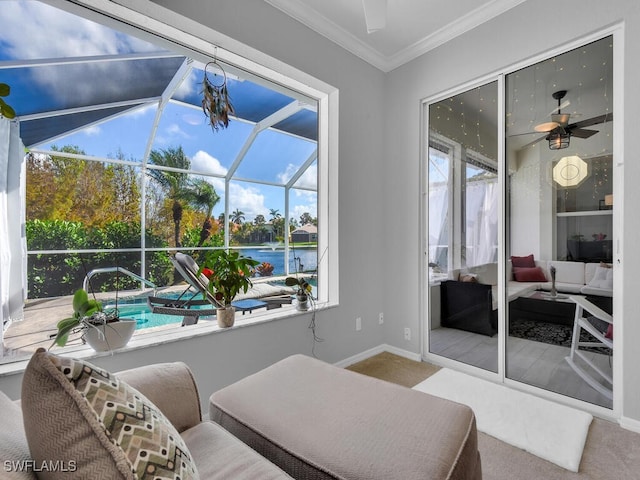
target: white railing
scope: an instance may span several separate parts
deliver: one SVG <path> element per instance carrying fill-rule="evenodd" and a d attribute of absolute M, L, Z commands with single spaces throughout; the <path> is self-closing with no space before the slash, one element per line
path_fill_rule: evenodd
<path fill-rule="evenodd" d="M 85 291 L 89 291 L 88 287 L 91 278 L 97 274 L 105 273 L 118 272 L 128 276 L 152 288 L 153 288 L 153 294 L 155 297 L 157 290 L 157 286 L 152 282 L 122 267 L 118 266 L 116 267 L 110 267 L 98 268 L 91 271 L 85 276 L 83 283 L 83 288 Z"/>

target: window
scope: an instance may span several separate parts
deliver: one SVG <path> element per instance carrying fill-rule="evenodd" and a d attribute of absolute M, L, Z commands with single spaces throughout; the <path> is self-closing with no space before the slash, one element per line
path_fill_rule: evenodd
<path fill-rule="evenodd" d="M 337 94 L 333 88 L 293 71 L 293 79 L 209 44 L 167 25 L 147 19 L 144 32 L 127 27 L 120 30 L 93 12 L 83 12 L 90 20 L 43 3 L 15 1 L 0 16 L 10 15 L 12 25 L 25 17 L 52 30 L 58 25 L 74 24 L 74 30 L 46 32 L 51 41 L 30 45 L 10 29 L 0 35 L 7 48 L 2 80 L 12 86 L 12 103 L 19 116 L 21 137 L 29 152 L 25 160 L 27 168 L 26 219 L 28 259 L 27 275 L 30 301 L 71 294 L 83 285 L 84 276 L 97 268 L 121 266 L 135 275 L 95 275 L 91 288 L 101 291 L 126 290 L 143 287 L 136 275 L 161 288 L 177 281 L 167 255 L 177 250 L 196 255 L 207 249 L 232 248 L 273 265 L 272 277 L 300 272 L 316 277 L 316 294 L 319 304 L 337 303 L 337 293 L 328 280 L 337 275 L 337 229 L 335 194 L 329 195 L 328 182 L 336 167 L 335 148 Z M 205 74 L 214 85 L 225 81 L 234 110 L 227 128 L 211 128 L 202 110 L 202 82 Z M 83 41 L 82 57 L 77 57 L 75 44 Z M 293 231 L 307 232 L 307 241 L 300 235 L 291 236 Z M 132 13 L 126 23 L 135 23 L 136 14 Z M 11 337 L 9 329 L 4 336 L 5 346 Z"/>

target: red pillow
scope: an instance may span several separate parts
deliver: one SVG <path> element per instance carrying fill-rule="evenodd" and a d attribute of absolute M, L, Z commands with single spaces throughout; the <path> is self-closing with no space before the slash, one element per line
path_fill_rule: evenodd
<path fill-rule="evenodd" d="M 511 256 L 512 267 L 531 268 L 536 267 L 533 253 L 529 255 L 523 257 L 515 256 Z"/>
<path fill-rule="evenodd" d="M 613 325 L 611 324 L 609 324 L 604 338 L 613 339 Z"/>
<path fill-rule="evenodd" d="M 526 268 L 520 267 L 521 268 L 515 267 L 513 270 L 515 281 L 522 282 L 545 282 L 547 281 L 543 271 L 542 271 L 541 267 Z"/>

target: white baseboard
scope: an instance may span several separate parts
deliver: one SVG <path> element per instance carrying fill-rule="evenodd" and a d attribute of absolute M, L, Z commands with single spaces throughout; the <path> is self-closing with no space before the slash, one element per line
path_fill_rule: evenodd
<path fill-rule="evenodd" d="M 335 363 L 333 365 L 344 368 L 358 362 L 366 359 L 383 352 L 387 352 L 416 361 L 421 361 L 421 356 L 419 354 L 385 344 L 382 344 Z"/>
<path fill-rule="evenodd" d="M 620 426 L 625 429 L 638 433 L 640 433 L 640 421 L 626 417 L 621 417 L 619 421 Z"/>

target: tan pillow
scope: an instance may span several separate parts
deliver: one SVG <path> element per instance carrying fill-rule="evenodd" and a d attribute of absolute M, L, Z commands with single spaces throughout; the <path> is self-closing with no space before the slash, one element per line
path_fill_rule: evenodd
<path fill-rule="evenodd" d="M 177 431 L 158 409 L 139 392 L 111 374 L 87 362 L 57 356 L 40 348 L 32 357 L 24 374 L 22 390 L 22 403 L 25 431 L 32 457 L 36 464 L 58 462 L 59 468 L 38 473 L 40 479 L 87 479 L 92 478 L 125 479 L 150 478 L 190 480 L 199 478 L 190 453 Z"/>
<path fill-rule="evenodd" d="M 462 274 L 462 272 L 459 276 L 459 281 L 467 283 L 478 283 L 477 276 L 476 274 Z"/>

